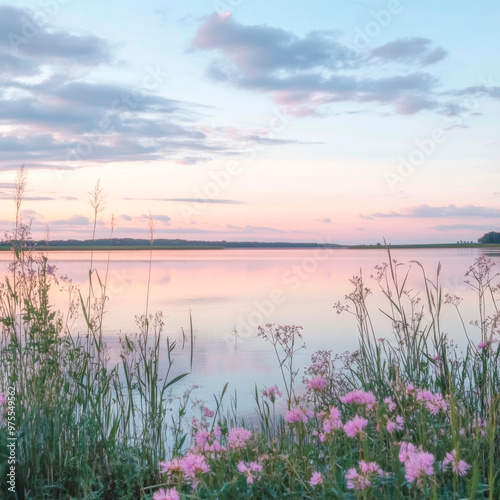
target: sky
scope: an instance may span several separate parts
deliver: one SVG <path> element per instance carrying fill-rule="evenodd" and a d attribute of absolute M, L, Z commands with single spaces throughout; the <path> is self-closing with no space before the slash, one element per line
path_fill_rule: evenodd
<path fill-rule="evenodd" d="M 500 138 L 499 129 L 500 95 L 499 36 L 500 6 L 497 1 L 427 0 L 320 1 L 204 0 L 177 1 L 89 0 L 0 1 L 0 218 L 3 231 L 11 230 L 14 217 L 13 189 L 17 170 L 24 164 L 29 177 L 21 214 L 37 240 L 49 231 L 51 239 L 91 239 L 94 212 L 89 199 L 98 182 L 103 195 L 96 236 L 148 238 L 151 216 L 155 237 L 195 240 L 323 242 L 349 244 L 388 242 L 394 244 L 475 241 L 486 232 L 500 229 Z"/>

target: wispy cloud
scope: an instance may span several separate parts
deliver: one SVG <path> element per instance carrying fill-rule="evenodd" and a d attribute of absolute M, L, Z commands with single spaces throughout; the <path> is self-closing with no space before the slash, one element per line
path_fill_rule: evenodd
<path fill-rule="evenodd" d="M 244 202 L 237 200 L 228 199 L 224 199 L 196 198 L 136 198 L 128 197 L 124 200 L 136 200 L 159 201 L 164 201 L 184 203 L 194 203 L 217 204 L 243 204 Z"/>
<path fill-rule="evenodd" d="M 237 232 L 238 233 L 252 233 L 265 232 L 280 233 L 284 233 L 284 231 L 272 227 L 260 226 L 254 226 L 252 225 L 240 226 L 228 224 L 227 223 L 226 228 L 230 230 L 231 233 Z"/>
<path fill-rule="evenodd" d="M 495 230 L 495 228 L 490 225 L 485 225 L 463 224 L 447 224 L 441 225 L 432 226 L 431 229 L 442 231 L 464 230 L 468 230 L 487 231 Z"/>
<path fill-rule="evenodd" d="M 425 204 L 402 209 L 398 212 L 394 211 L 390 212 L 380 212 L 359 216 L 366 219 L 381 218 L 405 217 L 414 218 L 429 218 L 452 217 L 480 217 L 493 218 L 500 217 L 500 209 L 484 207 L 472 205 L 465 205 L 461 207 L 452 204 L 447 206 L 430 206 Z"/>

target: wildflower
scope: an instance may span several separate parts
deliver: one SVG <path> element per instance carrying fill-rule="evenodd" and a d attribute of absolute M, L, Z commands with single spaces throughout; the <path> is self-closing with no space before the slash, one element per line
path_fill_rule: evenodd
<path fill-rule="evenodd" d="M 253 484 L 254 480 L 259 478 L 258 473 L 262 472 L 262 465 L 255 462 L 250 462 L 249 466 L 242 461 L 240 461 L 237 466 L 238 470 L 242 473 L 246 475 L 247 479 L 247 484 Z M 257 473 L 255 476 L 251 473 Z"/>
<path fill-rule="evenodd" d="M 347 486 L 348 489 L 363 490 L 371 485 L 374 480 L 378 477 L 383 477 L 384 473 L 379 465 L 375 462 L 368 463 L 364 461 L 359 461 L 360 473 L 355 468 L 351 468 L 346 472 Z"/>
<path fill-rule="evenodd" d="M 170 488 L 166 490 L 162 488 L 153 494 L 153 500 L 180 500 L 180 498 L 176 488 Z"/>
<path fill-rule="evenodd" d="M 383 401 L 388 406 L 388 410 L 391 412 L 395 410 L 396 409 L 396 405 L 390 397 L 386 397 Z"/>
<path fill-rule="evenodd" d="M 291 424 L 292 423 L 296 423 L 300 422 L 307 423 L 309 419 L 313 417 L 313 412 L 302 407 L 296 407 L 286 413 L 284 417 L 283 416 L 284 420 Z"/>
<path fill-rule="evenodd" d="M 363 429 L 368 424 L 368 420 L 365 419 L 356 415 L 353 419 L 344 424 L 344 430 L 348 436 L 353 437 L 358 437 L 364 434 Z"/>
<path fill-rule="evenodd" d="M 396 430 L 400 431 L 403 430 L 404 419 L 400 416 L 397 416 L 395 420 L 395 421 L 388 420 L 386 427 L 387 431 L 391 434 Z"/>
<path fill-rule="evenodd" d="M 376 398 L 372 392 L 366 392 L 362 390 L 355 390 L 350 392 L 344 396 L 339 399 L 346 404 L 358 404 L 365 405 L 368 410 L 372 408 L 376 403 Z"/>
<path fill-rule="evenodd" d="M 364 461 L 359 461 L 359 464 L 361 472 L 365 474 L 370 474 L 375 473 L 382 478 L 384 474 L 381 468 L 376 462 L 372 462 L 368 463 Z"/>
<path fill-rule="evenodd" d="M 410 457 L 412 455 L 417 451 L 416 447 L 411 443 L 405 442 L 401 442 L 400 445 L 399 459 L 401 463 L 405 463 Z"/>
<path fill-rule="evenodd" d="M 6 397 L 6 393 L 0 393 L 0 406 L 4 404 L 5 403 L 7 399 Z"/>
<path fill-rule="evenodd" d="M 214 412 L 207 407 L 203 407 L 203 417 L 208 418 L 212 418 L 214 416 Z"/>
<path fill-rule="evenodd" d="M 347 485 L 347 489 L 362 490 L 372 485 L 371 484 L 370 480 L 365 477 L 357 472 L 355 468 L 350 468 L 346 473 Z"/>
<path fill-rule="evenodd" d="M 200 473 L 205 473 L 210 471 L 209 465 L 207 464 L 203 455 L 196 454 L 192 453 L 188 453 L 181 461 L 181 469 L 186 480 L 191 481 L 194 489 L 197 485 L 197 479 L 196 475 Z"/>
<path fill-rule="evenodd" d="M 312 476 L 309 482 L 310 485 L 313 486 L 323 483 L 323 477 L 321 473 L 319 472 L 314 472 L 313 471 Z"/>
<path fill-rule="evenodd" d="M 342 428 L 343 425 L 340 419 L 340 412 L 337 408 L 332 406 L 330 409 L 329 416 L 323 420 L 323 430 L 325 434 L 330 434 L 333 430 Z M 321 439 L 321 434 L 320 437 Z"/>
<path fill-rule="evenodd" d="M 406 391 L 408 395 L 413 395 L 415 392 L 415 387 L 412 383 L 408 383 L 406 387 Z"/>
<path fill-rule="evenodd" d="M 449 465 L 451 465 L 452 472 L 463 477 L 472 466 L 463 461 L 458 459 L 456 448 L 452 452 L 446 453 L 445 457 L 443 461 L 443 471 L 447 470 Z"/>
<path fill-rule="evenodd" d="M 322 390 L 326 387 L 327 383 L 326 380 L 319 376 L 312 379 L 307 382 L 307 389 L 312 390 Z"/>
<path fill-rule="evenodd" d="M 442 395 L 438 393 L 432 395 L 432 397 L 426 402 L 426 406 L 433 415 L 437 415 L 441 409 L 444 413 L 448 408 L 448 403 L 444 399 Z"/>
<path fill-rule="evenodd" d="M 193 449 L 194 452 L 213 453 L 221 451 L 224 449 L 216 438 L 216 436 L 220 436 L 221 432 L 219 427 L 216 427 L 213 432 L 209 432 L 208 430 L 204 429 L 198 430 L 195 436 L 195 445 Z"/>
<path fill-rule="evenodd" d="M 242 449 L 246 447 L 247 441 L 252 435 L 251 431 L 241 427 L 232 428 L 229 432 L 228 439 L 228 447 L 234 449 Z"/>
<path fill-rule="evenodd" d="M 168 479 L 170 479 L 173 473 L 181 473 L 181 458 L 177 457 L 173 457 L 170 461 L 165 462 L 161 462 L 159 463 L 160 473 L 163 474 L 167 474 Z"/>
<path fill-rule="evenodd" d="M 426 402 L 432 400 L 433 396 L 432 392 L 428 390 L 417 389 L 416 392 L 416 400 L 419 402 Z"/>
<path fill-rule="evenodd" d="M 282 395 L 277 386 L 278 385 L 275 385 L 269 388 L 261 390 L 263 396 L 269 398 L 274 405 L 276 398 L 276 396 L 277 396 L 281 397 Z"/>
<path fill-rule="evenodd" d="M 488 346 L 488 343 L 484 342 L 480 342 L 477 347 L 479 349 L 483 349 Z"/>
<path fill-rule="evenodd" d="M 424 477 L 434 475 L 434 464 L 435 458 L 433 454 L 421 451 L 418 451 L 411 454 L 405 462 L 405 477 L 408 482 L 412 482 L 416 480 L 417 486 L 421 487 Z"/>

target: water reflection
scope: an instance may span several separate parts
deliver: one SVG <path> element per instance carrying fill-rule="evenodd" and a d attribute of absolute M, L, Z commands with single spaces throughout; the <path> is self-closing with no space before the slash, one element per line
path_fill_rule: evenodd
<path fill-rule="evenodd" d="M 296 366 L 303 367 L 308 364 L 311 353 L 318 349 L 331 349 L 336 352 L 355 349 L 357 345 L 357 330 L 354 318 L 348 314 L 337 315 L 332 305 L 353 290 L 349 280 L 361 272 L 369 287 L 376 293 L 378 285 L 370 276 L 374 273 L 374 266 L 388 260 L 386 250 L 351 250 L 337 249 L 329 251 L 272 249 L 258 250 L 235 249 L 231 250 L 156 251 L 152 253 L 149 311 L 163 310 L 165 323 L 164 334 L 181 346 L 183 342 L 182 330 L 189 336 L 191 313 L 195 340 L 193 375 L 183 380 L 181 389 L 199 383 L 205 397 L 220 390 L 226 382 L 230 382 L 230 392 L 237 389 L 241 409 L 253 408 L 251 395 L 255 384 L 260 387 L 281 383 L 281 376 L 270 346 L 256 336 L 256 325 L 268 323 L 301 325 L 307 349 L 299 354 Z M 118 335 L 137 331 L 135 316 L 145 313 L 150 253 L 146 251 L 115 251 L 110 253 L 99 251 L 93 255 L 94 266 L 102 279 L 107 275 L 107 302 L 104 323 L 104 332 L 113 363 L 119 361 Z M 466 320 L 476 319 L 475 302 L 470 288 L 464 282 L 464 274 L 477 256 L 485 254 L 498 263 L 500 252 L 492 249 L 394 249 L 391 256 L 400 263 L 421 262 L 429 279 L 434 280 L 438 262 L 442 264 L 441 281 L 443 292 L 464 297 L 462 313 Z M 57 265 L 59 274 L 66 274 L 80 287 L 85 297 L 88 286 L 90 252 L 49 252 L 49 262 Z M 387 305 L 379 292 L 368 298 L 378 337 L 390 337 L 390 326 L 379 308 L 387 309 Z M 459 342 L 463 340 L 463 329 L 452 306 L 443 307 L 443 330 Z M 183 350 L 177 348 L 172 376 L 189 370 L 189 345 Z M 410 264 L 412 268 L 406 287 L 415 291 L 422 290 L 424 280 L 418 265 Z M 53 289 L 53 300 L 58 308 L 66 309 L 67 297 L 61 292 Z M 3 252 L 0 257 L 5 271 L 11 256 Z M 85 331 L 82 317 L 75 327 Z M 166 360 L 166 344 L 163 352 Z"/>

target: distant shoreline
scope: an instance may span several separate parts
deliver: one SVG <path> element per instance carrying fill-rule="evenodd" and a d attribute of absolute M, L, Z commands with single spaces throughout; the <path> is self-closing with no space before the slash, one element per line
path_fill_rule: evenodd
<path fill-rule="evenodd" d="M 368 245 L 349 245 L 306 243 L 293 243 L 275 242 L 271 243 L 261 242 L 205 242 L 201 241 L 191 242 L 186 240 L 178 241 L 174 244 L 169 244 L 164 241 L 154 241 L 152 245 L 146 240 L 138 240 L 132 243 L 129 238 L 126 245 L 120 239 L 113 242 L 106 240 L 96 240 L 96 244 L 92 244 L 89 240 L 83 241 L 74 240 L 49 242 L 48 246 L 43 242 L 36 242 L 35 249 L 41 251 L 129 251 L 136 250 L 140 251 L 157 250 L 212 250 L 235 249 L 314 249 L 318 248 L 360 250 L 427 249 L 452 248 L 500 248 L 500 244 L 481 244 L 477 243 L 471 244 L 452 243 L 432 244 L 406 244 L 384 245 L 380 244 Z M 0 244 L 0 252 L 11 251 L 12 246 L 8 244 Z"/>

